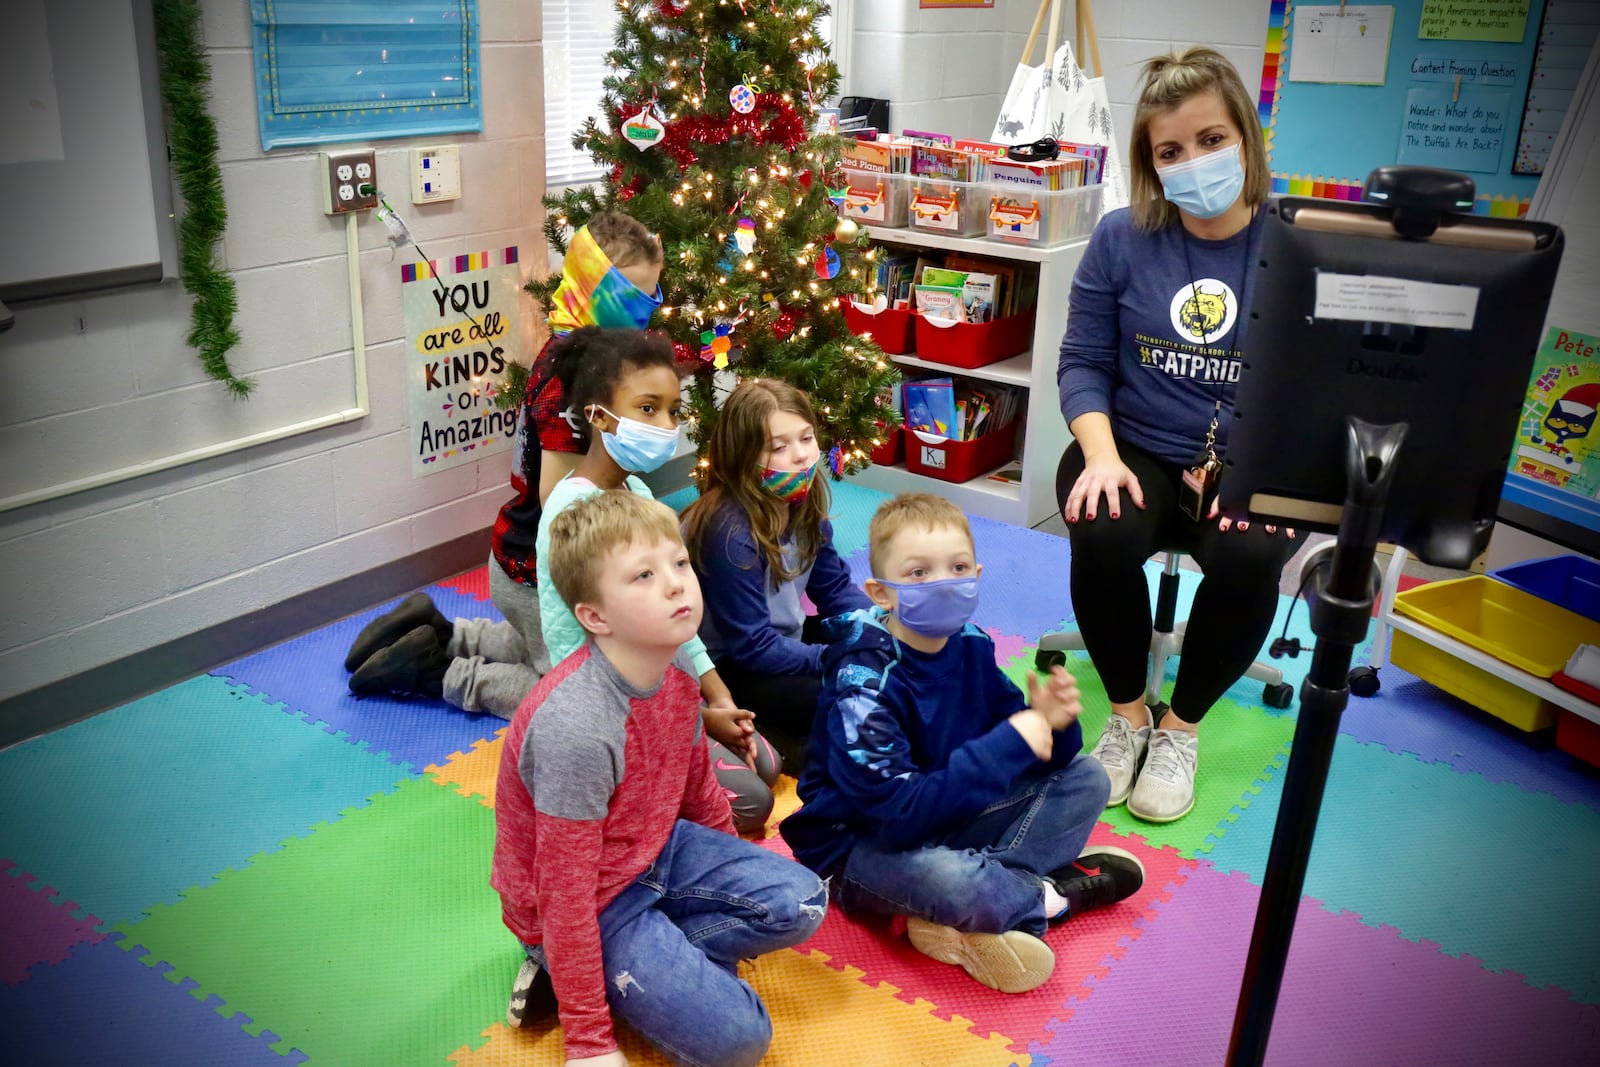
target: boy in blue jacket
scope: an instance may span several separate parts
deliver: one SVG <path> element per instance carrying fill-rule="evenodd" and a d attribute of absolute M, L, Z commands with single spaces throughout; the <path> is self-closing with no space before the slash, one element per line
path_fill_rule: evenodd
<path fill-rule="evenodd" d="M 1143 867 L 1131 853 L 1108 846 L 1082 852 L 1110 792 L 1107 774 L 1094 759 L 1082 755 L 1077 684 L 1060 666 L 1044 682 L 1030 674 L 1027 697 L 998 669 L 992 640 L 969 622 L 977 603 L 978 566 L 969 525 L 960 510 L 942 497 L 922 493 L 898 495 L 878 509 L 869 528 L 871 577 L 865 587 L 875 606 L 830 620 L 832 642 L 824 656 L 824 684 L 799 791 L 804 806 L 779 827 L 797 859 L 832 882 L 833 899 L 847 910 L 906 916 L 910 943 L 934 959 L 960 966 L 978 982 L 1004 992 L 1021 993 L 1043 984 L 1054 970 L 1054 954 L 1041 938 L 1050 923 L 1125 899 L 1143 885 Z"/>

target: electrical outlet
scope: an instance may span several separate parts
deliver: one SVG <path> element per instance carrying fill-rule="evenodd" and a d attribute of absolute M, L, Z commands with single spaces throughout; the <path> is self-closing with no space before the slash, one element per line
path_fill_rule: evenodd
<path fill-rule="evenodd" d="M 353 149 L 319 154 L 322 169 L 323 209 L 325 214 L 336 215 L 375 209 L 378 205 L 378 195 L 374 149 Z"/>
<path fill-rule="evenodd" d="M 461 198 L 461 183 L 459 149 L 456 145 L 427 146 L 411 148 L 411 170 L 412 202 L 417 205 Z"/>

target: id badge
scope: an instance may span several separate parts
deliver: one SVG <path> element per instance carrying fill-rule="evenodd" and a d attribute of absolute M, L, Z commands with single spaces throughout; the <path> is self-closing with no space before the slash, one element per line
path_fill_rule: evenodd
<path fill-rule="evenodd" d="M 1219 461 L 1211 460 L 1204 464 L 1184 471 L 1179 493 L 1180 508 L 1195 522 L 1203 522 L 1216 496 L 1222 468 Z"/>

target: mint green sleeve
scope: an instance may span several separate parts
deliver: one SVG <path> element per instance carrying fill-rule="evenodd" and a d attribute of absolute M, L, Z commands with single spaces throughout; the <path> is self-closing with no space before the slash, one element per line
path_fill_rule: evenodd
<path fill-rule="evenodd" d="M 576 502 L 602 491 L 591 483 L 575 483 L 569 478 L 564 478 L 552 489 L 543 509 L 536 535 L 536 566 L 541 625 L 552 668 L 583 646 L 588 636 L 555 588 L 549 574 L 549 526 L 554 517 Z"/>

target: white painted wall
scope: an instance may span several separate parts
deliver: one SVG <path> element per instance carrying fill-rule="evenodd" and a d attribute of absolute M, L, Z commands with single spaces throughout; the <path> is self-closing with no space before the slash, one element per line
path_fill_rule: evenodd
<path fill-rule="evenodd" d="M 398 273 L 377 223 L 361 223 L 361 266 L 372 413 L 364 420 L 0 515 L 0 700 L 487 527 L 507 494 L 508 453 L 415 481 L 410 476 L 405 392 L 399 374 L 403 330 Z M 185 426 L 214 430 L 213 441 L 273 426 L 275 413 L 308 384 L 324 390 L 334 411 L 352 396 L 351 336 L 342 221 L 322 216 L 315 151 L 262 152 L 258 139 L 246 0 L 204 0 L 204 24 L 230 220 L 223 252 L 237 282 L 242 345 L 230 356 L 236 370 L 259 380 L 258 396 L 236 403 L 208 379 L 185 342 L 189 301 L 175 284 L 16 309 L 18 325 L 0 337 L 0 378 L 27 387 L 0 390 L 0 442 L 7 462 L 48 467 L 66 455 L 81 470 L 84 450 L 119 467 L 119 447 L 141 435 L 182 440 Z M 402 179 L 413 140 L 376 141 L 379 180 L 432 258 L 519 244 L 524 264 L 544 264 L 541 9 L 537 0 L 480 0 L 485 133 L 425 139 L 460 144 L 464 191 L 459 202 L 411 208 Z"/>
<path fill-rule="evenodd" d="M 853 5 L 854 30 L 849 61 L 841 94 L 890 98 L 893 127 L 937 130 L 961 136 L 986 137 L 991 131 L 1038 7 L 1034 0 L 999 0 L 994 9 L 920 9 L 917 0 L 840 0 Z M 1118 136 L 1127 137 L 1137 93 L 1139 65 L 1149 56 L 1195 44 L 1211 44 L 1230 58 L 1252 92 L 1259 84 L 1269 10 L 1269 0 L 1097 0 L 1092 9 Z M 1074 4 L 1063 0 L 1061 40 L 1071 42 L 1075 24 Z M 1045 47 L 1042 34 L 1033 62 L 1041 63 Z"/>

